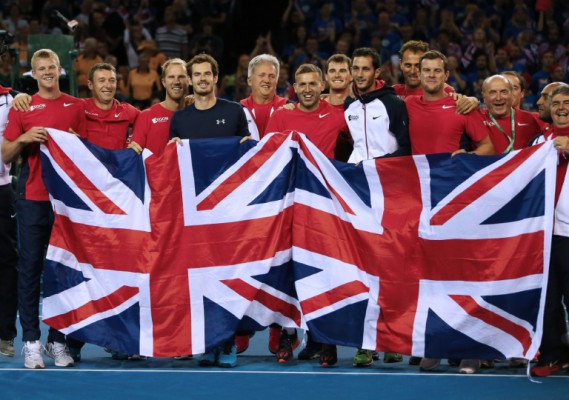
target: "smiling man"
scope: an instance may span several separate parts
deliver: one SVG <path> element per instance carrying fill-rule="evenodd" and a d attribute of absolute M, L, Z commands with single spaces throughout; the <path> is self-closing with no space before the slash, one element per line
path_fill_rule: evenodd
<path fill-rule="evenodd" d="M 251 95 L 240 102 L 243 106 L 247 117 L 248 128 L 253 138 L 257 140 L 263 137 L 270 117 L 276 110 L 287 103 L 287 99 L 276 95 L 277 84 L 280 72 L 280 65 L 277 58 L 268 54 L 260 54 L 249 61 L 248 70 L 248 75 L 247 82 L 251 89 Z"/>
<path fill-rule="evenodd" d="M 477 111 L 466 114 L 457 114 L 455 101 L 445 93 L 444 87 L 449 75 L 448 64 L 446 57 L 438 51 L 428 51 L 420 59 L 420 79 L 423 96 L 409 96 L 405 98 L 409 119 L 409 134 L 411 141 L 413 154 L 426 154 L 464 151 L 470 149 L 470 140 L 474 146 L 473 153 L 481 155 L 494 153 L 488 130 L 481 122 L 481 118 Z M 465 141 L 463 137 L 465 132 L 469 139 Z"/>
<path fill-rule="evenodd" d="M 238 103 L 215 97 L 215 87 L 218 81 L 219 68 L 216 59 L 206 54 L 201 54 L 192 58 L 187 65 L 191 85 L 193 89 L 195 102 L 174 114 L 171 122 L 169 136 L 181 144 L 180 139 L 196 139 L 238 136 L 249 136 L 247 121 L 242 107 Z"/>
<path fill-rule="evenodd" d="M 80 100 L 61 92 L 58 79 L 61 73 L 61 67 L 57 54 L 48 49 L 41 49 L 34 53 L 31 60 L 32 74 L 38 85 L 38 91 L 31 99 L 30 111 L 23 113 L 12 108 L 9 113 L 2 150 L 2 160 L 6 163 L 16 161 L 21 154 L 23 160 L 18 187 L 16 205 L 18 226 L 19 246 L 18 306 L 24 344 L 24 364 L 26 368 L 36 369 L 45 367 L 41 354 L 42 346 L 40 341 L 39 314 L 40 286 L 45 250 L 48 244 L 54 217 L 48 194 L 42 179 L 42 170 L 40 156 L 40 144 L 48 140 L 46 127 L 75 132 L 83 137 L 86 131 L 85 104 Z M 55 366 L 71 366 L 75 363 L 69 354 L 64 334 L 50 327 L 45 353 L 55 360 Z"/>
<path fill-rule="evenodd" d="M 327 60 L 325 77 L 329 88 L 329 94 L 325 99 L 326 101 L 342 110 L 345 100 L 350 94 L 350 90 L 353 79 L 351 73 L 351 59 L 343 54 L 334 54 Z"/>
<path fill-rule="evenodd" d="M 485 79 L 482 86 L 482 93 L 487 109 L 481 110 L 484 120 L 484 124 L 490 128 L 490 138 L 494 146 L 496 154 L 508 153 L 513 150 L 521 149 L 527 145 L 531 139 L 541 131 L 539 124 L 531 113 L 513 107 L 514 101 L 513 87 L 511 82 L 507 78 L 502 75 L 494 75 Z"/>
<path fill-rule="evenodd" d="M 325 86 L 321 69 L 313 64 L 303 64 L 296 70 L 294 88 L 299 101 L 291 108 L 281 108 L 273 114 L 267 126 L 266 133 L 292 131 L 303 133 L 314 143 L 317 148 L 330 158 L 334 158 L 334 150 L 338 136 L 342 133 L 349 134 L 341 109 L 319 98 Z M 307 346 L 299 355 L 299 359 L 306 359 L 319 358 L 322 366 L 333 366 L 337 361 L 336 345 L 324 345 L 314 342 L 309 338 Z M 288 361 L 293 355 L 293 351 L 299 343 L 295 328 L 286 328 L 282 331 L 276 356 L 277 360 L 282 363 Z"/>

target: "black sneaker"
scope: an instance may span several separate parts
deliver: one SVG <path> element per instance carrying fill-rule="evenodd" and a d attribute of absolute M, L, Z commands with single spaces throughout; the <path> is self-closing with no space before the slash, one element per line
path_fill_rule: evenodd
<path fill-rule="evenodd" d="M 279 344 L 279 348 L 276 354 L 277 361 L 280 363 L 286 363 L 289 359 L 293 357 L 293 343 L 297 342 L 298 338 L 296 334 L 294 335 L 289 335 L 284 329 L 281 333 Z"/>
<path fill-rule="evenodd" d="M 419 365 L 422 359 L 422 357 L 411 356 L 409 359 L 408 364 L 412 366 L 414 366 Z"/>
<path fill-rule="evenodd" d="M 307 339 L 305 348 L 298 354 L 298 360 L 310 360 L 317 359 L 320 357 L 322 349 L 322 344 L 317 342 L 313 341 L 311 336 L 307 331 Z"/>
<path fill-rule="evenodd" d="M 336 345 L 323 344 L 321 347 L 321 352 L 319 362 L 322 367 L 331 367 L 337 363 L 337 349 Z"/>

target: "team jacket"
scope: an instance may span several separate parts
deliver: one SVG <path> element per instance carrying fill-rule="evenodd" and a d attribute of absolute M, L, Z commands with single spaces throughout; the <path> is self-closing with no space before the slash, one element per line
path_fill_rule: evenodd
<path fill-rule="evenodd" d="M 397 96 L 394 89 L 389 86 L 385 86 L 383 81 L 376 81 L 376 90 L 360 96 L 354 84 L 355 99 L 348 98 L 344 106 L 344 116 L 354 142 L 354 149 L 348 161 L 353 164 L 361 161 L 384 156 L 395 156 L 410 155 L 411 149 L 408 129 L 409 127 L 408 116 L 404 102 Z"/>

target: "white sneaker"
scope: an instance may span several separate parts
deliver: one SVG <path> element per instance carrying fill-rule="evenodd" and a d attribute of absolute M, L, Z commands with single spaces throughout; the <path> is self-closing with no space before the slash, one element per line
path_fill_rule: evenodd
<path fill-rule="evenodd" d="M 54 359 L 56 366 L 65 367 L 69 367 L 74 365 L 74 361 L 70 354 L 66 344 L 57 342 L 49 343 L 46 343 L 45 352 L 46 355 Z"/>
<path fill-rule="evenodd" d="M 25 356 L 25 367 L 31 369 L 41 369 L 45 368 L 44 362 L 41 354 L 42 346 L 40 340 L 34 341 L 26 341 L 22 350 Z"/>

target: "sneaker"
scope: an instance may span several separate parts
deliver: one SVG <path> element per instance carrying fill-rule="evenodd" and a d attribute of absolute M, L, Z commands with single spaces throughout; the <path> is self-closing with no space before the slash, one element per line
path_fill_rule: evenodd
<path fill-rule="evenodd" d="M 317 359 L 320 357 L 322 349 L 322 344 L 317 342 L 313 341 L 311 336 L 307 331 L 307 339 L 305 348 L 300 351 L 298 355 L 298 360 L 310 360 Z"/>
<path fill-rule="evenodd" d="M 193 359 L 193 355 L 189 354 L 191 355 L 185 355 L 175 356 L 174 359 L 179 361 L 184 360 L 191 360 Z"/>
<path fill-rule="evenodd" d="M 219 353 L 218 362 L 218 366 L 226 368 L 232 368 L 237 366 L 237 359 L 236 344 L 232 341 L 228 341 L 223 346 L 223 351 Z"/>
<path fill-rule="evenodd" d="M 269 339 L 268 346 L 269 350 L 272 354 L 276 354 L 279 349 L 280 344 L 280 340 L 282 328 L 279 326 L 271 326 L 269 332 Z"/>
<path fill-rule="evenodd" d="M 280 363 L 284 363 L 293 357 L 293 345 L 298 339 L 296 332 L 296 330 L 294 335 L 289 335 L 284 329 L 281 333 L 279 348 L 276 354 L 277 361 Z"/>
<path fill-rule="evenodd" d="M 368 350 L 360 349 L 358 349 L 355 356 L 354 355 L 353 364 L 356 367 L 367 367 L 373 365 L 372 351 Z"/>
<path fill-rule="evenodd" d="M 422 359 L 423 358 L 419 357 L 411 356 L 409 359 L 408 364 L 412 366 L 416 366 L 419 365 Z"/>
<path fill-rule="evenodd" d="M 337 363 L 337 346 L 335 345 L 323 344 L 319 360 L 320 365 L 323 367 L 331 367 Z"/>
<path fill-rule="evenodd" d="M 248 349 L 250 341 L 250 336 L 248 335 L 245 335 L 241 336 L 236 336 L 235 341 L 237 354 L 240 354 L 244 352 Z"/>
<path fill-rule="evenodd" d="M 147 356 L 145 356 L 137 354 L 133 354 L 128 356 L 128 360 L 135 361 L 142 361 L 147 360 Z"/>
<path fill-rule="evenodd" d="M 527 359 L 519 358 L 511 358 L 508 360 L 509 366 L 509 367 L 514 368 L 526 368 L 528 363 L 528 361 Z"/>
<path fill-rule="evenodd" d="M 555 372 L 565 369 L 569 368 L 569 363 L 560 361 L 556 361 L 549 363 L 545 363 L 539 362 L 529 370 L 532 376 L 542 377 L 546 377 L 550 375 Z"/>
<path fill-rule="evenodd" d="M 55 365 L 61 367 L 69 367 L 74 365 L 74 360 L 70 355 L 66 344 L 57 342 L 47 342 L 45 348 L 45 354 L 51 358 L 55 360 Z"/>
<path fill-rule="evenodd" d="M 379 361 L 380 357 L 380 355 L 378 351 L 372 351 L 372 359 L 375 361 Z"/>
<path fill-rule="evenodd" d="M 111 358 L 115 360 L 128 360 L 129 355 L 127 353 L 123 353 L 111 350 L 110 352 L 111 354 Z"/>
<path fill-rule="evenodd" d="M 449 366 L 458 367 L 460 365 L 461 359 L 450 358 L 446 361 L 448 361 Z"/>
<path fill-rule="evenodd" d="M 213 350 L 202 355 L 199 360 L 199 366 L 214 366 L 217 364 L 219 356 L 219 348 L 217 348 Z"/>
<path fill-rule="evenodd" d="M 68 346 L 68 350 L 71 357 L 73 358 L 74 362 L 80 362 L 81 360 L 81 348 L 71 347 Z"/>
<path fill-rule="evenodd" d="M 15 353 L 14 345 L 14 341 L 13 339 L 7 340 L 0 339 L 0 354 L 10 357 L 14 357 Z"/>
<path fill-rule="evenodd" d="M 489 360 L 481 360 L 481 368 L 486 369 L 490 369 L 495 367 L 495 360 L 491 359 Z"/>
<path fill-rule="evenodd" d="M 441 360 L 439 359 L 426 358 L 422 358 L 419 365 L 420 365 L 420 370 L 425 371 L 432 371 L 438 368 L 440 365 Z"/>
<path fill-rule="evenodd" d="M 44 361 L 41 354 L 42 350 L 42 346 L 40 340 L 34 341 L 26 341 L 22 350 L 25 356 L 25 367 L 31 369 L 41 369 L 45 368 Z"/>
<path fill-rule="evenodd" d="M 473 374 L 479 371 L 479 370 L 481 366 L 481 360 L 467 359 L 463 359 L 460 364 L 459 367 L 459 373 L 464 374 Z"/>
<path fill-rule="evenodd" d="M 384 363 L 395 363 L 400 362 L 404 359 L 403 358 L 402 354 L 389 352 L 385 352 L 387 353 L 384 353 L 384 360 L 383 358 Z"/>

